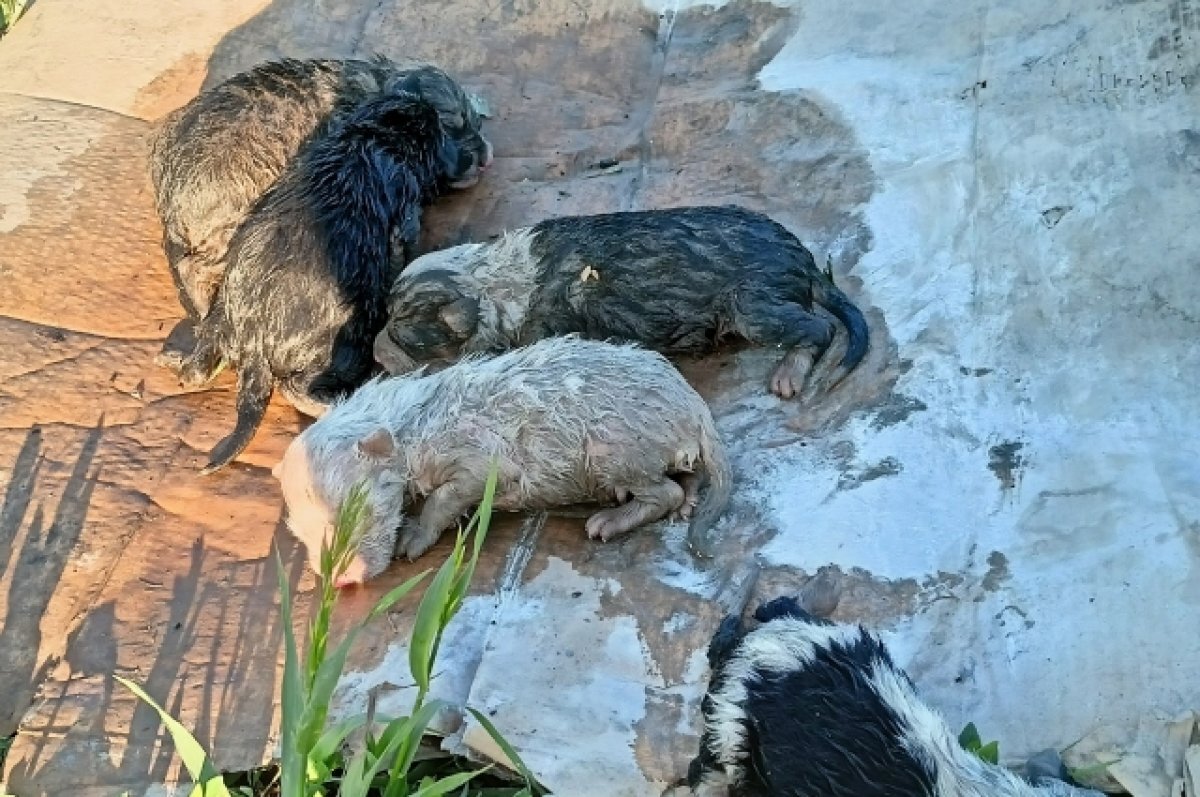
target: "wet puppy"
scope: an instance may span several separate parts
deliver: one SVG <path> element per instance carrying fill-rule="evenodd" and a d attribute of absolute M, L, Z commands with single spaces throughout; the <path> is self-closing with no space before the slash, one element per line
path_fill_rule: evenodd
<path fill-rule="evenodd" d="M 690 520 L 689 540 L 698 555 L 709 554 L 708 534 L 729 501 L 732 481 L 730 467 L 707 405 L 659 354 L 631 347 L 560 336 L 489 359 L 469 358 L 430 376 L 419 373 L 372 381 L 332 408 L 291 443 L 276 471 L 288 507 L 288 526 L 305 545 L 315 571 L 323 542 L 330 541 L 336 512 L 354 485 L 366 482 L 369 520 L 355 559 L 339 584 L 360 583 L 382 572 L 397 552 L 416 559 L 481 500 L 492 459 L 498 460 L 499 475 L 494 505 L 500 511 L 551 508 L 580 503 L 620 504 L 594 512 L 585 524 L 589 537 L 608 540 L 673 513 Z M 425 499 L 418 521 L 405 520 L 404 508 L 419 495 Z"/>
<path fill-rule="evenodd" d="M 893 662 L 882 640 L 861 628 L 813 618 L 793 598 L 781 598 L 759 607 L 754 618 L 762 624 L 746 634 L 736 616 L 725 618 L 708 649 L 713 675 L 703 705 L 705 725 L 698 757 L 692 762 L 688 779 L 695 795 L 711 796 L 733 794 L 755 797 L 901 797 L 967 797 L 1102 796 L 1053 779 L 1042 779 L 1034 787 L 1006 769 L 985 762 L 962 749 L 942 718 L 919 699 L 909 678 Z"/>
<path fill-rule="evenodd" d="M 591 338 L 633 341 L 667 354 L 702 353 L 729 336 L 789 350 L 771 377 L 770 390 L 785 399 L 797 395 L 807 374 L 829 347 L 834 335 L 833 322 L 812 310 L 815 302 L 843 323 L 850 336 L 838 379 L 861 362 L 868 348 L 868 330 L 862 314 L 816 265 L 810 252 L 782 226 L 763 215 L 736 207 L 689 207 L 553 219 L 510 233 L 495 243 L 464 245 L 424 255 L 411 263 L 393 285 L 388 302 L 389 323 L 375 342 L 375 357 L 391 373 L 401 373 L 425 362 L 451 358 L 467 352 L 503 350 L 549 336 L 575 332 Z"/>
<path fill-rule="evenodd" d="M 444 178 L 451 188 L 472 186 L 491 159 L 491 145 L 482 137 L 477 101 L 446 73 L 433 65 L 402 66 L 381 56 L 372 60 L 288 59 L 263 63 L 208 90 L 162 119 L 151 142 L 151 175 L 158 211 L 164 225 L 164 246 L 180 300 L 192 323 L 207 315 L 225 272 L 224 257 L 231 239 L 253 205 L 280 176 L 304 146 L 323 131 L 330 118 L 372 98 L 402 92 L 415 95 L 430 103 L 437 111 L 446 132 L 458 146 L 458 161 Z M 178 368 L 179 353 L 166 348 L 159 362 Z"/>
<path fill-rule="evenodd" d="M 227 272 L 210 313 L 199 324 L 195 351 L 185 360 L 181 375 L 187 384 L 202 384 L 224 361 L 238 374 L 237 423 L 235 430 L 212 450 L 206 473 L 224 466 L 245 448 L 256 431 L 276 383 L 297 410 L 318 415 L 329 401 L 361 383 L 374 371 L 370 344 L 383 324 L 393 231 L 415 232 L 421 199 L 459 167 L 458 148 L 441 126 L 435 107 L 415 94 L 400 93 L 369 100 L 333 123 L 329 130 L 302 153 L 253 209 L 230 243 Z"/>

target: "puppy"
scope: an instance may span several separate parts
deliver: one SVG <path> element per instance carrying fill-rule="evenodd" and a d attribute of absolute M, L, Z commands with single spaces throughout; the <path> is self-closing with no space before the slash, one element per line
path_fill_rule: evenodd
<path fill-rule="evenodd" d="M 449 187 L 464 188 L 474 184 L 491 160 L 491 145 L 483 138 L 476 103 L 449 75 L 431 64 L 404 68 L 381 56 L 372 60 L 288 59 L 263 63 L 208 90 L 161 120 L 152 139 L 150 169 L 158 211 L 164 225 L 164 247 L 181 304 L 193 323 L 207 316 L 225 271 L 224 259 L 230 240 L 254 204 L 279 177 L 306 144 L 321 133 L 332 116 L 349 111 L 367 99 L 404 92 L 427 100 L 437 111 L 446 132 L 458 147 L 458 160 L 445 176 Z M 159 358 L 161 364 L 178 368 L 180 354 L 168 347 Z"/>
<path fill-rule="evenodd" d="M 383 571 L 397 550 L 414 560 L 481 500 L 493 457 L 500 468 L 494 506 L 501 511 L 551 508 L 580 503 L 620 504 L 597 511 L 585 522 L 588 536 L 606 541 L 673 513 L 690 520 L 689 540 L 698 555 L 710 553 L 707 535 L 729 501 L 732 479 L 729 463 L 707 405 L 666 360 L 652 351 L 560 336 L 489 359 L 469 358 L 432 375 L 418 374 L 373 380 L 336 405 L 293 441 L 275 470 L 288 508 L 288 526 L 306 546 L 315 571 L 323 542 L 330 540 L 336 511 L 353 485 L 366 482 L 370 517 L 355 559 L 339 584 L 361 583 Z M 418 522 L 405 521 L 405 505 L 420 495 L 425 501 Z"/>
<path fill-rule="evenodd" d="M 233 237 L 227 255 L 228 271 L 210 313 L 199 323 L 196 350 L 186 359 L 181 375 L 187 384 L 202 384 L 225 361 L 238 373 L 237 424 L 235 430 L 212 450 L 205 474 L 224 466 L 246 447 L 257 429 L 276 383 L 296 409 L 317 416 L 329 401 L 365 381 L 374 370 L 370 344 L 384 323 L 391 236 L 396 229 L 415 237 L 421 199 L 459 167 L 459 149 L 442 128 L 435 107 L 415 94 L 399 93 L 371 99 L 337 121 L 294 162 L 254 208 Z"/>
<path fill-rule="evenodd" d="M 897 797 L 1032 797 L 1036 795 L 1102 795 L 1046 778 L 1033 787 L 1006 769 L 985 762 L 961 748 L 941 717 L 919 699 L 909 678 L 893 662 L 882 641 L 861 627 L 836 624 L 810 616 L 793 598 L 780 598 L 760 607 L 754 618 L 763 624 L 746 634 L 736 616 L 725 618 L 708 650 L 713 676 L 702 704 L 705 721 L 699 755 L 691 764 L 688 778 L 694 794 L 709 797 L 731 794 L 759 797 Z"/>
<path fill-rule="evenodd" d="M 868 330 L 862 314 L 816 265 L 810 252 L 782 226 L 760 214 L 736 207 L 692 207 L 553 219 L 510 233 L 495 243 L 463 245 L 418 257 L 397 279 L 388 298 L 388 325 L 375 341 L 375 357 L 390 373 L 401 373 L 426 362 L 457 357 L 460 353 L 502 350 L 550 336 L 575 332 L 591 338 L 632 341 L 667 354 L 704 352 L 729 335 L 789 350 L 771 376 L 770 389 L 784 399 L 797 395 L 808 372 L 822 357 L 835 335 L 832 321 L 813 312 L 814 301 L 846 325 L 849 338 L 838 381 L 861 361 L 868 349 Z"/>

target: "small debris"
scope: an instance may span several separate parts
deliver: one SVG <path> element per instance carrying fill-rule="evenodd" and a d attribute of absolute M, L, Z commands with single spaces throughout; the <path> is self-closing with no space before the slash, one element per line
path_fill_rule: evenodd
<path fill-rule="evenodd" d="M 585 178 L 592 178 L 619 173 L 623 170 L 622 165 L 619 164 L 596 171 L 592 171 L 584 175 Z"/>
<path fill-rule="evenodd" d="M 586 283 L 589 279 L 594 279 L 599 282 L 600 277 L 599 272 L 588 264 L 582 271 L 580 275 L 581 281 Z"/>
<path fill-rule="evenodd" d="M 1074 208 L 1070 205 L 1064 205 L 1060 206 L 1055 206 L 1043 211 L 1041 214 L 1042 223 L 1049 229 L 1055 227 L 1067 213 Z"/>

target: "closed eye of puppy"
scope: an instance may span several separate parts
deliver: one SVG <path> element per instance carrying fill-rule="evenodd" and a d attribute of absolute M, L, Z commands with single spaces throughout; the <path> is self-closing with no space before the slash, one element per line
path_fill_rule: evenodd
<path fill-rule="evenodd" d="M 711 555 L 708 534 L 729 501 L 732 485 L 730 466 L 708 406 L 661 355 L 643 349 L 558 336 L 490 359 L 471 357 L 436 373 L 376 379 L 335 405 L 291 443 L 276 470 L 287 506 L 289 528 L 305 545 L 315 570 L 323 543 L 330 540 L 336 511 L 356 483 L 367 485 L 367 522 L 356 556 L 339 585 L 358 583 L 380 574 L 396 552 L 416 559 L 481 500 L 493 458 L 499 465 L 494 507 L 501 511 L 545 509 L 588 503 L 610 504 L 590 515 L 585 527 L 590 537 L 605 541 L 672 514 L 690 520 L 689 542 L 697 556 Z M 418 495 L 425 498 L 418 520 L 405 518 L 405 510 Z"/>
<path fill-rule="evenodd" d="M 388 324 L 375 340 L 375 359 L 391 373 L 401 373 L 428 362 L 478 351 L 500 351 L 554 335 L 577 333 L 589 338 L 631 341 L 670 355 L 706 352 L 728 336 L 787 351 L 770 378 L 770 390 L 784 399 L 799 394 L 805 378 L 829 348 L 835 333 L 833 322 L 813 310 L 816 303 L 845 326 L 849 343 L 831 387 L 861 362 L 868 349 L 868 328 L 861 312 L 816 266 L 811 253 L 786 229 L 762 214 L 735 207 L 702 206 L 551 219 L 507 234 L 497 242 L 453 247 L 419 257 L 394 281 L 388 300 Z"/>
<path fill-rule="evenodd" d="M 418 226 L 420 199 L 457 168 L 459 151 L 444 131 L 433 106 L 416 96 L 402 93 L 370 100 L 339 120 L 294 163 L 260 201 L 230 243 L 229 269 L 210 314 L 200 322 L 196 349 L 184 363 L 183 379 L 201 384 L 222 360 L 230 364 L 238 374 L 237 425 L 233 432 L 213 449 L 205 474 L 224 466 L 246 447 L 258 427 L 276 383 L 296 409 L 315 416 L 333 399 L 365 381 L 374 369 L 370 345 L 384 321 L 392 230 Z"/>
<path fill-rule="evenodd" d="M 321 134 L 333 117 L 349 112 L 368 99 L 404 92 L 418 96 L 435 107 L 445 132 L 458 147 L 458 158 L 445 177 L 449 188 L 464 188 L 474 184 L 492 159 L 492 147 L 481 134 L 482 122 L 476 108 L 477 101 L 443 70 L 428 64 L 401 65 L 382 57 L 371 59 L 284 59 L 266 62 L 206 90 L 184 106 L 166 115 L 157 126 L 151 144 L 150 172 L 158 211 L 164 227 L 164 247 L 181 304 L 193 323 L 207 316 L 225 273 L 225 255 L 231 239 L 254 205 L 308 143 Z M 179 370 L 182 353 L 169 346 L 158 357 L 159 364 Z M 401 240 L 397 259 L 404 260 L 412 246 Z"/>

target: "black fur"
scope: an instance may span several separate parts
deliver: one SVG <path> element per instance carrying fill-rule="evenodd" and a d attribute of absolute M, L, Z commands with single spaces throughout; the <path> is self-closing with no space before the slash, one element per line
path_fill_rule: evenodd
<path fill-rule="evenodd" d="M 238 371 L 238 422 L 235 432 L 215 446 L 204 472 L 214 471 L 231 461 L 250 442 L 277 382 L 292 403 L 310 413 L 365 381 L 372 374 L 371 341 L 383 325 L 392 235 L 396 229 L 416 229 L 420 201 L 456 168 L 460 151 L 440 126 L 436 109 L 415 95 L 401 94 L 370 100 L 339 121 L 299 157 L 254 208 L 229 245 L 227 273 L 210 314 L 200 323 L 197 349 L 185 364 L 184 377 L 201 381 L 221 359 Z"/>
<path fill-rule="evenodd" d="M 469 97 L 449 75 L 432 65 L 400 65 L 380 56 L 370 60 L 288 59 L 266 62 L 210 88 L 161 120 L 152 142 L 150 168 L 158 211 L 164 226 L 164 248 L 179 298 L 192 324 L 207 316 L 224 276 L 229 241 L 255 204 L 304 148 L 323 133 L 332 119 L 349 112 L 369 99 L 401 93 L 413 93 L 433 104 L 448 135 L 458 144 L 458 160 L 444 179 L 457 185 L 472 181 L 490 158 L 490 146 L 480 133 L 482 123 Z M 170 341 L 159 358 L 159 363 L 178 370 L 183 352 Z M 401 236 L 396 248 L 409 249 Z M 401 267 L 408 253 L 397 252 Z"/>
<path fill-rule="evenodd" d="M 860 363 L 868 350 L 868 329 L 862 314 L 817 266 L 810 252 L 786 229 L 762 214 L 729 206 L 681 208 L 551 219 L 533 226 L 530 254 L 535 275 L 522 325 L 516 330 L 484 329 L 495 322 L 480 315 L 479 302 L 513 285 L 473 283 L 469 276 L 435 270 L 422 272 L 418 258 L 411 273 L 398 279 L 390 296 L 387 335 L 377 347 L 377 357 L 387 365 L 380 351 L 391 350 L 415 364 L 455 356 L 463 350 L 512 347 L 571 332 L 592 338 L 632 341 L 667 354 L 708 352 L 728 336 L 790 349 L 789 358 L 808 357 L 807 368 L 819 361 L 835 336 L 833 322 L 813 311 L 818 304 L 846 325 L 849 343 L 841 362 L 842 376 Z M 798 382 L 775 391 L 787 397 L 799 391 Z"/>
<path fill-rule="evenodd" d="M 937 775 L 932 763 L 920 760 L 902 745 L 904 721 L 880 698 L 868 680 L 877 667 L 893 669 L 907 681 L 907 677 L 896 668 L 882 642 L 860 627 L 847 644 L 840 641 L 817 647 L 813 660 L 807 666 L 776 670 L 757 665 L 743 682 L 748 694 L 742 705 L 744 742 L 738 762 L 721 761 L 713 726 L 706 726 L 699 754 L 689 768 L 689 781 L 694 788 L 705 774 L 732 762 L 740 767 L 744 778 L 733 786 L 733 794 L 755 797 L 909 797 L 933 794 Z M 728 678 L 727 665 L 746 639 L 735 616 L 723 621 L 709 649 L 714 676 L 702 705 L 707 717 L 712 711 L 714 693 L 719 693 Z M 763 624 L 756 633 L 771 633 L 771 623 L 782 618 L 829 627 L 834 623 L 811 616 L 792 598 L 781 598 L 759 607 L 754 617 Z"/>

